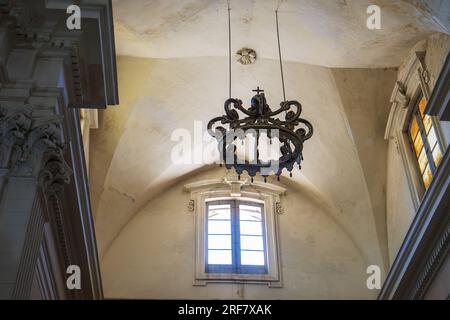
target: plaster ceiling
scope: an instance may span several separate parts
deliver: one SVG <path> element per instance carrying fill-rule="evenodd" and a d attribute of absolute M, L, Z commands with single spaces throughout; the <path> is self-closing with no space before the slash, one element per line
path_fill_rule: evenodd
<path fill-rule="evenodd" d="M 442 7 L 443 0 L 380 0 L 376 1 L 362 0 L 231 0 L 233 39 L 233 52 L 245 46 L 255 49 L 260 58 L 277 59 L 275 19 L 274 11 L 279 4 L 280 28 L 284 59 L 290 61 L 332 67 L 389 67 L 398 66 L 407 50 L 421 38 L 433 32 L 448 32 L 450 12 Z M 117 48 L 118 54 L 150 58 L 176 58 L 218 56 L 227 56 L 227 5 L 225 0 L 188 0 L 178 1 L 156 0 L 113 0 Z M 369 30 L 366 26 L 368 15 L 366 11 L 369 4 L 378 4 L 381 8 L 381 30 Z"/>

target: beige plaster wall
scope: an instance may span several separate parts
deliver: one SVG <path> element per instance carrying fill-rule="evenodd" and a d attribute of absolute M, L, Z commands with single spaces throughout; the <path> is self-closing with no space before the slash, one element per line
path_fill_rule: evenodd
<path fill-rule="evenodd" d="M 205 287 L 193 287 L 194 263 L 194 215 L 186 209 L 191 195 L 182 190 L 185 183 L 225 176 L 225 170 L 214 165 L 213 169 L 190 176 L 174 184 L 150 201 L 125 227 L 117 237 L 102 262 L 102 274 L 106 298 L 144 298 L 167 299 L 179 298 L 192 299 L 309 299 L 313 298 L 322 299 L 374 299 L 377 293 L 366 288 L 366 273 L 367 263 L 351 237 L 333 217 L 332 211 L 336 209 L 329 205 L 320 193 L 305 180 L 294 183 L 287 178 L 282 180 L 281 185 L 288 188 L 287 194 L 281 198 L 285 212 L 279 218 L 280 252 L 283 282 L 283 288 L 270 288 L 266 285 L 232 284 L 209 284 Z"/>
<path fill-rule="evenodd" d="M 332 70 L 342 103 L 347 116 L 361 164 L 369 194 L 377 230 L 379 245 L 382 251 L 384 267 L 388 268 L 388 260 L 386 218 L 386 179 L 387 175 L 386 166 L 388 143 L 384 139 L 384 132 L 390 105 L 389 101 L 391 91 L 395 83 L 397 73 L 397 69 L 334 69 Z"/>
<path fill-rule="evenodd" d="M 98 110 L 99 124 L 98 129 L 91 130 L 90 135 L 90 166 L 89 170 L 91 201 L 95 219 L 97 217 L 99 200 L 104 190 L 105 180 L 118 143 L 124 131 L 131 112 L 137 99 L 145 93 L 145 86 L 149 78 L 149 74 L 151 70 L 151 61 L 147 59 L 140 59 L 138 58 L 130 59 L 123 57 L 117 59 L 118 80 L 120 99 L 120 105 L 116 106 L 112 106 L 104 110 Z"/>

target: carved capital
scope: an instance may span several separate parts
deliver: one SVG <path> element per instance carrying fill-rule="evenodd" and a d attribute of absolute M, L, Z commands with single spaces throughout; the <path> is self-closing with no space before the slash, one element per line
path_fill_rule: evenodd
<path fill-rule="evenodd" d="M 71 171 L 64 159 L 64 146 L 61 140 L 61 116 L 53 115 L 39 116 L 37 112 L 34 112 L 32 106 L 24 106 L 22 109 L 11 112 L 5 109 L 0 109 L 0 167 L 6 169 L 10 169 L 10 176 L 37 177 L 46 189 L 51 186 L 68 183 L 70 180 Z"/>

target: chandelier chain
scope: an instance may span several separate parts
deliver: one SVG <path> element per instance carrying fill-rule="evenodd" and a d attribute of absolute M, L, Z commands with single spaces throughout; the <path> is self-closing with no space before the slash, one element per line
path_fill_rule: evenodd
<path fill-rule="evenodd" d="M 229 58 L 229 98 L 233 97 L 232 96 L 232 47 L 231 49 L 232 44 L 231 25 L 231 13 L 230 0 L 227 1 L 228 9 L 228 35 L 229 53 L 228 52 Z"/>
<path fill-rule="evenodd" d="M 279 58 L 281 77 L 282 84 L 283 96 L 284 102 L 286 102 L 286 98 L 285 85 L 283 67 L 282 57 L 281 50 L 280 35 L 279 28 L 278 9 L 278 7 L 275 12 L 276 18 L 277 39 L 278 43 Z"/>

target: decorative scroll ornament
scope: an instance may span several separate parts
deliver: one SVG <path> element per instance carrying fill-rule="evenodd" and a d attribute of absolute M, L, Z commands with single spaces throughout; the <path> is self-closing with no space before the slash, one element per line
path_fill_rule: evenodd
<path fill-rule="evenodd" d="M 62 191 L 63 187 L 71 182 L 71 176 L 73 173 L 70 167 L 64 159 L 63 153 L 62 149 L 56 149 L 51 152 L 45 154 L 42 165 L 42 168 L 40 172 L 39 179 L 40 184 L 46 195 L 48 195 Z"/>
<path fill-rule="evenodd" d="M 276 202 L 276 213 L 280 215 L 284 213 L 284 210 L 282 204 L 280 202 Z"/>
<path fill-rule="evenodd" d="M 228 170 L 234 167 L 239 176 L 245 171 L 253 178 L 258 172 L 264 177 L 274 174 L 279 177 L 284 169 L 291 172 L 296 164 L 300 165 L 303 158 L 303 143 L 313 136 L 313 127 L 309 121 L 301 118 L 302 106 L 298 101 L 286 101 L 281 103 L 279 110 L 273 111 L 268 105 L 263 91 L 259 88 L 253 91 L 258 93 L 252 98 L 250 107 L 244 107 L 241 100 L 232 98 L 225 101 L 225 115 L 214 118 L 208 123 L 208 132 L 217 140 L 220 157 Z M 270 140 L 277 137 L 280 143 L 279 158 L 266 161 L 260 160 L 259 153 L 260 138 L 263 134 Z M 252 161 L 238 158 L 236 143 L 237 139 L 244 140 L 248 134 L 254 135 L 256 145 L 256 159 Z M 274 117 L 285 112 L 284 119 Z M 242 119 L 238 111 L 245 115 Z M 228 129 L 218 124 L 228 125 Z"/>
<path fill-rule="evenodd" d="M 190 200 L 187 207 L 188 209 L 188 211 L 193 212 L 195 208 L 195 200 Z"/>

